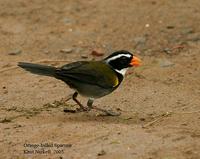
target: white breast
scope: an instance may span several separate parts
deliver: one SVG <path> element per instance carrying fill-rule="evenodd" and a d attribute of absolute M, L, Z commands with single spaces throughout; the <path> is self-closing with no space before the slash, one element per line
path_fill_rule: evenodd
<path fill-rule="evenodd" d="M 123 68 L 125 69 L 117 70 L 115 68 L 115 71 L 123 75 L 124 77 L 126 73 L 126 71 L 129 69 L 127 68 Z"/>

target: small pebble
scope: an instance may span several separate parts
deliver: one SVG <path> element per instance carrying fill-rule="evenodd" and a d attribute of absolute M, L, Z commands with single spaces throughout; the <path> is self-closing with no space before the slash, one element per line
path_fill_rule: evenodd
<path fill-rule="evenodd" d="M 170 25 L 165 28 L 169 29 L 174 29 L 176 27 L 174 26 Z"/>
<path fill-rule="evenodd" d="M 147 28 L 150 27 L 150 24 L 145 24 L 146 29 Z"/>
<path fill-rule="evenodd" d="M 60 52 L 63 53 L 70 53 L 74 50 L 72 48 L 68 48 L 66 49 L 61 49 Z"/>
<path fill-rule="evenodd" d="M 122 111 L 121 108 L 116 108 L 117 111 Z"/>
<path fill-rule="evenodd" d="M 173 51 L 169 48 L 164 48 L 163 51 L 167 54 L 171 54 L 172 52 Z"/>
<path fill-rule="evenodd" d="M 96 56 L 103 56 L 105 54 L 101 51 L 103 50 L 98 49 L 94 49 L 91 53 L 91 55 Z"/>
<path fill-rule="evenodd" d="M 86 59 L 89 57 L 86 55 L 81 55 L 81 58 Z"/>
<path fill-rule="evenodd" d="M 20 50 L 15 50 L 10 52 L 9 51 L 8 55 L 18 55 L 22 53 L 22 51 Z"/>
<path fill-rule="evenodd" d="M 140 121 L 145 121 L 147 119 L 143 118 L 140 118 Z"/>
<path fill-rule="evenodd" d="M 102 156 L 106 154 L 105 150 L 102 150 L 96 155 L 101 156 Z"/>

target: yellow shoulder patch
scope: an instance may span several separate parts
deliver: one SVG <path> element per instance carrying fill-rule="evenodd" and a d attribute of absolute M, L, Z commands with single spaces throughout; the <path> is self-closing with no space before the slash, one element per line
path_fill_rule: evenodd
<path fill-rule="evenodd" d="M 116 87 L 119 83 L 119 81 L 117 77 L 116 77 L 114 82 L 114 86 L 112 87 Z"/>
<path fill-rule="evenodd" d="M 113 88 L 119 85 L 119 81 L 118 77 L 114 71 L 104 63 L 100 61 L 101 62 L 97 62 L 93 63 L 93 68 L 95 71 L 93 72 L 97 73 L 97 77 L 99 77 L 98 82 L 100 82 L 102 86 L 103 85 L 107 87 L 113 87 Z M 94 66 L 95 64 L 95 68 Z"/>

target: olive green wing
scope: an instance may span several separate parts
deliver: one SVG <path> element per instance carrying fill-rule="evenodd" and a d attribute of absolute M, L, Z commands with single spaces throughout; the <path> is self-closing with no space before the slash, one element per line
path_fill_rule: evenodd
<path fill-rule="evenodd" d="M 71 82 L 75 80 L 76 81 L 80 81 L 78 82 L 85 83 L 95 85 L 97 85 L 104 88 L 112 88 L 118 86 L 119 82 L 118 78 L 115 72 L 105 63 L 100 61 L 89 62 L 83 61 L 79 61 L 81 62 L 77 62 L 65 65 L 62 67 L 56 70 L 56 74 L 58 77 L 59 78 L 67 82 L 68 80 L 70 83 L 70 79 L 72 79 Z"/>

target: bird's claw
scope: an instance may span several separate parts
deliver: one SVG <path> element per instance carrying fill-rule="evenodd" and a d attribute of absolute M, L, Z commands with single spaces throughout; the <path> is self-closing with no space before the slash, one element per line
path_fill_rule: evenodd
<path fill-rule="evenodd" d="M 80 108 L 76 108 L 75 110 L 73 109 L 69 109 L 65 108 L 63 111 L 66 113 L 74 113 L 83 112 L 87 112 L 91 110 L 90 108 L 82 107 Z"/>
<path fill-rule="evenodd" d="M 73 109 L 69 109 L 65 108 L 64 111 L 64 112 L 69 113 L 75 113 L 84 112 L 88 112 L 92 109 L 96 109 L 95 110 L 103 112 L 105 114 L 100 114 L 100 116 L 118 116 L 122 114 L 119 112 L 114 112 L 111 110 L 106 110 L 96 107 L 97 106 L 91 107 L 87 107 L 81 106 L 83 107 L 76 108 L 75 110 Z"/>
<path fill-rule="evenodd" d="M 85 107 L 79 107 L 81 108 L 76 108 L 76 111 L 79 112 L 83 112 L 90 111 L 92 109 Z"/>
<path fill-rule="evenodd" d="M 101 116 L 118 116 L 122 114 L 119 112 L 114 112 L 110 110 L 107 110 L 99 108 L 95 106 L 91 107 L 96 110 L 100 111 L 104 113 L 105 114 Z"/>

